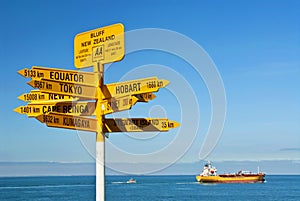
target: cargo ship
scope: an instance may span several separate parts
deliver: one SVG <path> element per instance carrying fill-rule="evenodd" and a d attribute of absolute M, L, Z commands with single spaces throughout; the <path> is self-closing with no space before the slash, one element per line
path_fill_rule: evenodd
<path fill-rule="evenodd" d="M 248 171 L 240 171 L 236 173 L 232 174 L 217 174 L 217 169 L 211 165 L 211 162 L 209 162 L 205 164 L 201 174 L 197 175 L 196 178 L 197 181 L 203 183 L 254 183 L 261 182 L 261 183 L 265 181 L 264 176 L 265 178 L 265 173 L 257 172 L 259 173 L 252 173 Z"/>

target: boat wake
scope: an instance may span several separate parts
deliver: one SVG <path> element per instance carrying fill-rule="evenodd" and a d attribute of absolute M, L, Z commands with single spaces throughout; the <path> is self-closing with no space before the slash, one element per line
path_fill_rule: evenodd
<path fill-rule="evenodd" d="M 126 184 L 128 182 L 122 182 L 116 181 L 118 182 L 110 182 L 113 184 Z"/>
<path fill-rule="evenodd" d="M 198 186 L 199 182 L 179 182 L 174 184 L 181 185 L 193 184 L 197 184 Z"/>

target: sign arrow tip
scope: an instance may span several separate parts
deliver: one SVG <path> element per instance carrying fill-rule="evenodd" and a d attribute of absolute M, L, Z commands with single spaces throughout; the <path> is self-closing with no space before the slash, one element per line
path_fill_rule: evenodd
<path fill-rule="evenodd" d="M 26 72 L 24 71 L 29 69 L 26 68 L 24 69 L 20 69 L 22 70 L 17 71 L 19 75 L 20 74 L 22 76 L 26 77 L 24 72 Z"/>
<path fill-rule="evenodd" d="M 32 80 L 28 82 L 26 83 L 34 88 L 34 80 Z"/>
<path fill-rule="evenodd" d="M 153 92 L 150 97 L 150 100 L 152 100 L 156 98 L 157 97 Z"/>
<path fill-rule="evenodd" d="M 17 99 L 24 101 L 24 99 L 23 95 L 21 95 L 17 97 L 19 98 Z"/>
<path fill-rule="evenodd" d="M 132 105 L 134 105 L 139 99 L 135 96 L 133 96 L 131 97 L 132 101 Z"/>
<path fill-rule="evenodd" d="M 20 111 L 20 107 L 18 107 L 13 110 L 13 111 L 17 113 L 22 113 Z"/>
<path fill-rule="evenodd" d="M 36 116 L 35 118 L 42 123 L 44 123 L 43 116 L 44 115 L 38 115 L 40 116 Z"/>
<path fill-rule="evenodd" d="M 180 123 L 177 122 L 172 120 L 169 120 L 169 128 L 176 128 L 180 126 Z"/>
<path fill-rule="evenodd" d="M 162 80 L 163 82 L 163 86 L 165 87 L 171 82 L 168 80 Z"/>

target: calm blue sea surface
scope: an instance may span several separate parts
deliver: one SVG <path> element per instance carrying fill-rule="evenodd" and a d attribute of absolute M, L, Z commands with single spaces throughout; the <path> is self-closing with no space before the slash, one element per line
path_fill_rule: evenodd
<path fill-rule="evenodd" d="M 245 184 L 209 184 L 205 185 L 195 182 L 194 176 L 133 176 L 137 180 L 137 184 L 127 184 L 126 182 L 131 176 L 106 176 L 106 201 L 150 201 L 157 200 L 161 201 L 182 200 L 192 201 L 196 200 L 215 201 L 228 201 L 233 200 L 244 201 L 248 200 L 267 201 L 300 201 L 300 175 L 294 176 L 275 176 L 271 175 L 266 177 L 267 183 Z M 95 177 L 89 176 L 70 176 L 66 177 L 6 177 L 0 178 L 0 201 L 13 201 L 18 200 L 27 201 L 46 201 L 51 200 L 72 201 L 76 200 L 89 201 L 95 200 Z"/>

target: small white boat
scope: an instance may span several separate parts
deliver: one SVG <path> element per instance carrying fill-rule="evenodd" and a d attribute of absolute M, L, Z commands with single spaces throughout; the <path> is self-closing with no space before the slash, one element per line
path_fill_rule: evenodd
<path fill-rule="evenodd" d="M 136 183 L 136 180 L 132 178 L 130 179 L 125 183 L 131 184 L 132 183 Z"/>

